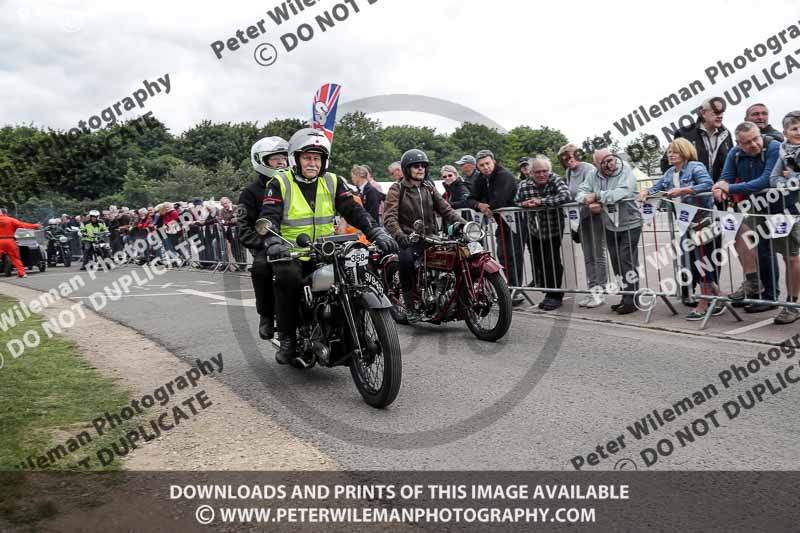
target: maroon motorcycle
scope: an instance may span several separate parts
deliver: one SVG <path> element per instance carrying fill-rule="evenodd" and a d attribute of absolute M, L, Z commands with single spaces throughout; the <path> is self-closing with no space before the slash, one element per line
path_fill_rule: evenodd
<path fill-rule="evenodd" d="M 465 321 L 469 329 L 478 339 L 494 342 L 503 337 L 509 329 L 512 318 L 512 305 L 508 287 L 501 273 L 502 267 L 482 245 L 485 233 L 476 222 L 466 223 L 459 238 L 442 238 L 423 235 L 424 224 L 419 220 L 414 223 L 415 232 L 409 237 L 412 243 L 424 242 L 425 251 L 415 264 L 414 304 L 421 321 L 436 324 L 452 321 Z M 393 319 L 400 324 L 409 324 L 402 299 L 398 255 L 390 255 L 381 259 L 379 267 L 388 298 L 393 306 L 390 310 Z"/>

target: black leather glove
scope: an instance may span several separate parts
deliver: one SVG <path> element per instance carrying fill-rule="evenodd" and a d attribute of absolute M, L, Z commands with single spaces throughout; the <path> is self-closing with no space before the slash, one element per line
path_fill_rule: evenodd
<path fill-rule="evenodd" d="M 367 238 L 378 246 L 380 250 L 387 254 L 396 253 L 399 251 L 398 243 L 380 226 L 375 226 L 369 229 L 365 234 Z"/>
<path fill-rule="evenodd" d="M 288 257 L 290 257 L 289 253 L 290 247 L 276 237 L 270 237 L 265 243 L 267 257 L 271 260 L 276 260 Z"/>
<path fill-rule="evenodd" d="M 401 249 L 403 249 L 408 248 L 411 244 L 410 239 L 408 235 L 404 233 L 399 233 L 395 239 Z"/>

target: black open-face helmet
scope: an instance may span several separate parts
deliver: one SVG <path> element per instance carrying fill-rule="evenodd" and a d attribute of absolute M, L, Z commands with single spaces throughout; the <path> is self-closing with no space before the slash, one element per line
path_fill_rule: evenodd
<path fill-rule="evenodd" d="M 428 179 L 428 171 L 429 161 L 428 157 L 424 151 L 417 149 L 412 149 L 407 151 L 402 155 L 400 163 L 404 177 L 411 180 L 410 166 L 415 163 L 424 163 L 426 166 L 425 179 Z"/>

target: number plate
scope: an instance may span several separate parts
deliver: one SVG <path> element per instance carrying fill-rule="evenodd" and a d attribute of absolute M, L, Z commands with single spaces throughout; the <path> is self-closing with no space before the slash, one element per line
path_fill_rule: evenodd
<path fill-rule="evenodd" d="M 367 270 L 363 274 L 365 282 L 369 285 L 376 289 L 379 293 L 383 294 L 384 291 L 383 286 L 378 277 L 374 275 L 371 271 Z"/>
<path fill-rule="evenodd" d="M 479 242 L 472 242 L 468 243 L 468 248 L 471 254 L 474 255 L 480 253 L 484 251 L 484 249 L 481 243 Z"/>

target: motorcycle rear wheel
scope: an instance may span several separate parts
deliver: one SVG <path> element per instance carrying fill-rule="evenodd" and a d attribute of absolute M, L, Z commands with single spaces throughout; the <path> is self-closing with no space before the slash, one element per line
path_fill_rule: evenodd
<path fill-rule="evenodd" d="M 350 371 L 357 389 L 366 403 L 374 408 L 385 408 L 395 400 L 400 388 L 402 377 L 401 349 L 396 328 L 388 309 L 362 309 L 355 309 L 355 320 L 361 345 L 365 353 L 354 355 L 350 363 Z"/>
<path fill-rule="evenodd" d="M 491 342 L 497 341 L 506 334 L 510 326 L 512 318 L 512 305 L 510 293 L 506 282 L 499 272 L 484 274 L 482 286 L 475 285 L 474 290 L 478 295 L 483 294 L 487 301 L 488 306 L 483 309 L 481 313 L 475 307 L 475 302 L 464 301 L 467 308 L 465 321 L 469 329 L 478 339 Z M 494 325 L 485 325 L 481 322 L 496 309 L 497 319 Z M 465 301 L 468 297 L 465 291 L 464 295 Z"/>

